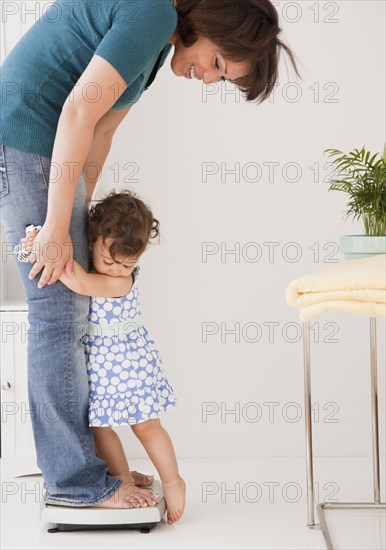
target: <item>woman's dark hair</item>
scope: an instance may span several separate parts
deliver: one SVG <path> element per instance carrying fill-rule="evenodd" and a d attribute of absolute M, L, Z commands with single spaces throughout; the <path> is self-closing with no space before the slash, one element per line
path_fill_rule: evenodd
<path fill-rule="evenodd" d="M 268 98 L 274 88 L 278 75 L 278 67 L 281 49 L 285 50 L 291 61 L 297 75 L 301 78 L 297 68 L 294 55 L 288 46 L 281 41 L 278 37 L 281 31 L 277 10 L 269 0 L 178 0 L 176 8 L 178 15 L 177 30 L 185 47 L 193 45 L 199 36 L 206 37 L 216 44 L 226 59 L 235 62 L 249 62 L 252 68 L 248 75 L 239 78 L 232 81 L 240 90 L 244 94 L 247 101 L 258 99 L 258 104 Z"/>
<path fill-rule="evenodd" d="M 116 262 L 119 256 L 139 256 L 144 252 L 150 240 L 160 235 L 159 228 L 159 221 L 153 217 L 150 207 L 146 204 L 134 193 L 126 189 L 117 193 L 113 190 L 101 201 L 91 207 L 86 225 L 89 248 L 93 246 L 100 236 L 103 238 L 103 244 L 108 237 L 114 239 L 109 248 L 109 253 Z"/>

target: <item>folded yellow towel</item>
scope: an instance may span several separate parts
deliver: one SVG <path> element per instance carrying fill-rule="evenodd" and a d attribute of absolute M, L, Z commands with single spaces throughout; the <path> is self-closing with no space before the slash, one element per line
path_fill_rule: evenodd
<path fill-rule="evenodd" d="M 293 307 L 300 308 L 299 318 L 303 321 L 307 321 L 313 319 L 323 312 L 331 311 L 352 313 L 376 317 L 386 317 L 386 254 L 379 254 L 364 258 L 347 260 L 341 263 L 329 266 L 297 279 L 291 282 L 286 289 L 286 298 L 287 304 Z"/>

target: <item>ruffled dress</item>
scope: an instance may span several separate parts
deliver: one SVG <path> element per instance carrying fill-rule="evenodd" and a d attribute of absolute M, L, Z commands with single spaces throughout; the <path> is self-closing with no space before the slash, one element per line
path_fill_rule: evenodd
<path fill-rule="evenodd" d="M 139 265 L 132 271 L 134 280 L 131 290 L 126 296 L 118 298 L 104 297 L 91 297 L 89 315 L 82 339 L 86 360 L 89 388 L 89 426 L 102 427 L 135 424 L 159 417 L 161 413 L 176 406 L 174 392 L 164 373 L 161 357 L 142 320 L 137 282 L 139 270 Z"/>

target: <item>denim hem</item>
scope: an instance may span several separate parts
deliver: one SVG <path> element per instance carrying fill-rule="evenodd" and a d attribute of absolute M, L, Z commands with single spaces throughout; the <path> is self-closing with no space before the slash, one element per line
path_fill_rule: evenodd
<path fill-rule="evenodd" d="M 116 491 L 124 482 L 123 480 L 117 480 L 111 488 L 99 498 L 96 500 L 88 502 L 79 502 L 67 499 L 56 498 L 58 499 L 52 498 L 44 499 L 46 504 L 55 505 L 74 507 L 84 507 L 91 506 L 98 503 L 108 499 L 111 495 L 115 493 Z"/>

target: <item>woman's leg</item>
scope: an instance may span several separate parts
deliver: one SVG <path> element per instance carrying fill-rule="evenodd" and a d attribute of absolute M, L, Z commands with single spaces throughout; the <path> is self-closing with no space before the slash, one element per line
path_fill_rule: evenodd
<path fill-rule="evenodd" d="M 185 501 L 185 483 L 183 479 L 179 474 L 177 461 L 172 442 L 168 434 L 161 424 L 160 419 L 152 419 L 140 423 L 131 425 L 133 432 L 140 441 L 157 470 L 160 476 L 167 506 L 168 518 L 168 523 L 171 524 L 180 519 L 184 511 Z"/>
<path fill-rule="evenodd" d="M 16 262 L 23 281 L 27 299 L 29 328 L 27 345 L 28 349 L 28 394 L 38 467 L 43 471 L 47 503 L 76 506 L 85 506 L 104 501 L 124 483 L 107 474 L 107 463 L 96 456 L 92 432 L 88 424 L 88 384 L 84 353 L 81 341 L 82 329 L 87 321 L 89 298 L 72 292 L 59 281 L 38 290 L 37 285 L 41 272 L 32 282 L 27 278 L 32 264 L 17 262 L 12 252 L 13 245 L 18 243 L 25 234 L 25 226 L 32 223 L 43 225 L 46 217 L 50 159 L 21 151 L 0 144 L 0 205 L 1 219 L 7 238 L 7 243 L 3 244 L 3 262 Z M 87 211 L 85 185 L 82 176 L 78 184 L 71 221 L 70 232 L 74 247 L 74 257 L 87 271 L 89 259 L 85 231 Z"/>

